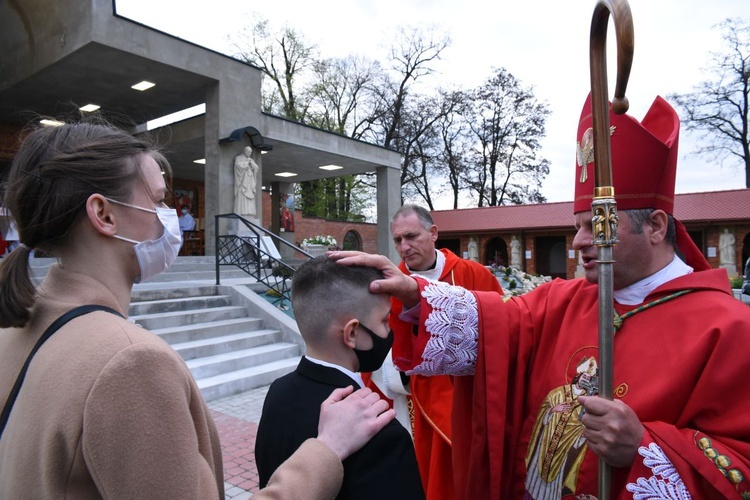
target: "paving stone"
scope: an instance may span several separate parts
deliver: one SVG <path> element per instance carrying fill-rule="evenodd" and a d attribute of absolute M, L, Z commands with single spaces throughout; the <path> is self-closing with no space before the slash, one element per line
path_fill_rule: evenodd
<path fill-rule="evenodd" d="M 226 500 L 248 500 L 258 489 L 258 476 L 254 453 L 255 440 L 263 404 L 269 387 L 265 386 L 232 396 L 215 400 L 208 403 L 217 428 L 222 446 L 222 451 L 224 466 L 225 496 Z"/>

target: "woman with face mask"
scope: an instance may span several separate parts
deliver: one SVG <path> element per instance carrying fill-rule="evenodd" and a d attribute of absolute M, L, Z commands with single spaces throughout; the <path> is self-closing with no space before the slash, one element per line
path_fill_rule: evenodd
<path fill-rule="evenodd" d="M 0 263 L 0 404 L 5 404 L 0 424 L 0 498 L 147 498 L 223 499 L 223 472 L 219 440 L 212 418 L 195 382 L 182 359 L 161 339 L 127 320 L 132 285 L 166 270 L 175 259 L 182 241 L 176 212 L 164 204 L 171 172 L 165 158 L 145 141 L 108 126 L 81 123 L 40 129 L 28 133 L 11 166 L 4 200 L 18 227 L 20 245 Z M 30 278 L 28 261 L 31 250 L 40 250 L 58 258 L 42 284 L 36 289 Z"/>

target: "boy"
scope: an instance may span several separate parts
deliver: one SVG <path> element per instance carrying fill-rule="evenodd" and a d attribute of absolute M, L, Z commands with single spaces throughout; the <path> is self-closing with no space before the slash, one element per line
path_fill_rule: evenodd
<path fill-rule="evenodd" d="M 265 401 L 256 439 L 255 454 L 261 488 L 265 486 L 273 472 L 307 439 L 316 436 L 321 404 L 336 387 L 363 386 L 359 371 L 373 371 L 380 367 L 392 344 L 393 336 L 388 326 L 391 299 L 386 295 L 369 293 L 369 284 L 383 275 L 371 268 L 340 266 L 323 255 L 304 263 L 295 273 L 292 284 L 292 306 L 307 352 L 295 371 L 277 380 L 271 385 Z M 391 421 L 360 450 L 344 460 L 344 482 L 337 499 L 421 499 L 424 495 L 412 443 L 407 431 L 396 421 Z"/>

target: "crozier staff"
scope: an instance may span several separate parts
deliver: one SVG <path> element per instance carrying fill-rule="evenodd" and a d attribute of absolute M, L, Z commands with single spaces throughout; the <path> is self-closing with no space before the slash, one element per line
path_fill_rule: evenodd
<path fill-rule="evenodd" d="M 610 15 L 615 26 L 618 51 L 616 85 L 613 112 L 623 115 L 628 109 L 628 101 L 625 94 L 633 57 L 633 20 L 627 0 L 599 0 L 595 7 L 591 28 L 590 55 L 591 94 L 593 123 L 593 149 L 596 173 L 595 178 L 596 185 L 591 206 L 594 243 L 598 248 L 599 328 L 599 356 L 600 370 L 598 395 L 611 401 L 613 394 L 613 343 L 614 327 L 611 319 L 613 315 L 613 248 L 617 241 L 618 218 L 614 187 L 612 183 L 612 170 L 610 150 L 610 128 L 607 84 L 606 41 L 607 28 Z M 611 473 L 608 462 L 600 458 L 599 469 L 599 498 L 609 498 L 611 486 Z M 583 168 L 580 177 L 585 180 L 587 169 Z"/>

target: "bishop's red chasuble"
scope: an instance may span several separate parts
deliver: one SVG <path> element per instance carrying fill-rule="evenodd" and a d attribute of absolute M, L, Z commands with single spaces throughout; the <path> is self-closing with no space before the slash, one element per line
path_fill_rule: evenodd
<path fill-rule="evenodd" d="M 457 499 L 498 499 L 597 498 L 598 457 L 587 448 L 580 421 L 581 409 L 577 396 L 595 394 L 598 381 L 598 288 L 584 280 L 554 280 L 527 294 L 506 301 L 493 292 L 455 293 L 458 289 L 419 280 L 422 297 L 418 334 L 408 346 L 402 345 L 398 368 L 423 373 L 465 373 L 466 384 L 455 384 L 454 412 L 467 414 L 471 425 L 453 418 L 454 456 L 458 440 L 468 443 L 462 463 L 455 458 Z M 613 469 L 613 491 L 616 498 L 750 498 L 750 384 L 746 383 L 750 345 L 750 308 L 733 298 L 724 269 L 690 273 L 659 286 L 638 307 L 615 304 L 614 395 L 636 412 L 646 430 L 632 467 Z"/>

